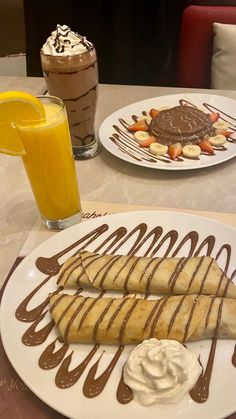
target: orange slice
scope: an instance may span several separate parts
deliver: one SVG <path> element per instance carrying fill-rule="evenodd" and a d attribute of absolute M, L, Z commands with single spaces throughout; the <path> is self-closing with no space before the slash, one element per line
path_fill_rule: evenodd
<path fill-rule="evenodd" d="M 45 116 L 45 112 L 43 104 L 34 96 L 25 92 L 17 91 L 0 92 L 0 152 L 5 154 L 14 155 L 24 155 L 25 151 L 14 124 L 21 121 L 28 121 L 30 126 L 30 121 L 43 119 Z"/>

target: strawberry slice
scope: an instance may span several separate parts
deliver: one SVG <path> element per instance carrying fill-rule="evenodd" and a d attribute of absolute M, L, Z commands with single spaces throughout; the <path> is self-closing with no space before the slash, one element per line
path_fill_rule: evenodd
<path fill-rule="evenodd" d="M 158 115 L 160 111 L 158 109 L 152 108 L 149 113 L 150 113 L 151 117 L 153 118 Z"/>
<path fill-rule="evenodd" d="M 226 136 L 224 137 L 229 137 L 229 136 L 234 134 L 236 132 L 223 130 L 219 129 L 216 129 L 216 134 L 220 134 Z"/>
<path fill-rule="evenodd" d="M 216 122 L 220 116 L 221 115 L 217 112 L 214 112 L 209 114 L 210 120 L 212 123 Z"/>
<path fill-rule="evenodd" d="M 155 142 L 156 142 L 156 137 L 154 136 L 149 136 L 146 140 L 141 142 L 139 145 L 141 147 L 149 147 L 150 145 L 151 144 Z"/>
<path fill-rule="evenodd" d="M 146 119 L 142 119 L 142 120 L 136 122 L 130 126 L 129 125 L 128 130 L 132 132 L 139 131 L 146 131 L 148 130 L 148 126 L 145 120 Z"/>
<path fill-rule="evenodd" d="M 179 142 L 177 143 L 171 144 L 168 149 L 168 153 L 171 159 L 173 160 L 175 159 L 182 154 L 182 146 Z"/>
<path fill-rule="evenodd" d="M 201 140 L 198 144 L 202 151 L 207 153 L 210 154 L 214 154 L 214 150 L 212 145 L 209 140 L 205 139 L 204 139 L 202 140 Z"/>

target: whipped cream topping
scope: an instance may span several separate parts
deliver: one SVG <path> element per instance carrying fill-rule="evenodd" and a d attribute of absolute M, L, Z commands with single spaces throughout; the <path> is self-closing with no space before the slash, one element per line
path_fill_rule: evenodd
<path fill-rule="evenodd" d="M 82 36 L 77 33 L 72 31 L 67 25 L 57 25 L 56 30 L 52 32 L 50 36 L 45 43 L 42 48 L 42 52 L 46 55 L 54 55 L 65 56 L 78 54 L 86 52 L 93 48 L 93 44 L 87 40 L 85 36 Z"/>
<path fill-rule="evenodd" d="M 143 405 L 149 405 L 155 402 L 164 403 L 174 403 L 178 401 L 183 397 L 185 393 L 192 389 L 202 371 L 197 355 L 191 352 L 178 342 L 174 340 L 163 339 L 159 340 L 151 338 L 136 346 L 129 356 L 127 362 L 124 367 L 124 381 L 133 391 L 134 395 L 134 399 Z"/>

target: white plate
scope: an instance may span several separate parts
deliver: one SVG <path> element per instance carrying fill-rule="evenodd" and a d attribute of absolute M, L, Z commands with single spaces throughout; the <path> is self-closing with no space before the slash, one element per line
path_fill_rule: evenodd
<path fill-rule="evenodd" d="M 134 245 L 142 244 L 136 254 L 142 255 L 146 253 L 150 255 L 162 243 L 157 255 L 163 256 L 169 246 L 169 257 L 177 252 L 178 256 L 187 256 L 191 253 L 196 255 L 201 248 L 200 254 L 206 254 L 209 244 L 209 253 L 216 258 L 222 269 L 229 263 L 227 272 L 230 277 L 235 268 L 236 254 L 236 230 L 206 218 L 182 213 L 149 211 L 151 212 L 131 212 L 103 217 L 77 225 L 54 236 L 42 244 L 28 256 L 24 260 L 11 277 L 3 295 L 1 307 L 1 328 L 3 344 L 10 361 L 17 372 L 32 391 L 47 404 L 68 417 L 81 419 L 90 418 L 105 419 L 103 418 L 126 419 L 133 417 L 140 419 L 146 417 L 150 419 L 163 418 L 199 419 L 222 418 L 236 410 L 235 389 L 236 371 L 231 362 L 235 341 L 225 340 L 218 341 L 211 381 L 209 398 L 205 403 L 199 404 L 193 401 L 188 394 L 176 405 L 155 405 L 144 408 L 133 401 L 125 405 L 118 403 L 116 393 L 121 374 L 122 367 L 125 362 L 130 347 L 126 347 L 116 365 L 103 392 L 97 397 L 90 399 L 85 397 L 82 391 L 84 382 L 88 372 L 101 353 L 105 351 L 99 363 L 98 376 L 102 373 L 117 351 L 117 347 L 101 345 L 77 383 L 67 389 L 59 389 L 55 384 L 55 377 L 58 367 L 45 371 L 38 367 L 38 360 L 43 351 L 57 336 L 56 331 L 52 330 L 44 343 L 33 347 L 25 346 L 22 342 L 21 337 L 31 325 L 16 319 L 15 312 L 18 306 L 47 276 L 36 268 L 35 262 L 40 257 L 50 257 L 61 252 L 60 263 L 83 246 L 93 251 L 112 252 L 127 254 Z M 56 274 L 42 286 L 29 303 L 28 309 L 33 309 L 44 301 L 50 292 L 56 290 Z M 66 356 L 73 350 L 71 370 L 77 366 L 94 346 L 83 344 L 69 346 Z M 211 341 L 207 340 L 188 344 L 189 348 L 199 353 L 204 367 L 208 358 Z M 92 241 L 87 235 L 101 226 L 105 230 Z M 41 329 L 51 320 L 48 312 L 44 319 L 38 324 L 36 331 Z M 158 225 L 163 229 L 159 237 L 147 234 Z M 80 243 L 63 255 L 61 251 L 80 239 Z M 170 238 L 163 242 L 163 237 L 173 229 L 173 242 Z M 200 246 L 208 236 L 208 245 Z M 184 240 L 191 231 L 191 239 Z M 129 235 L 135 228 L 136 232 Z M 116 240 L 118 230 L 120 235 Z M 57 255 L 53 260 L 59 260 Z"/>
<path fill-rule="evenodd" d="M 205 111 L 211 112 L 203 106 L 203 102 L 209 104 L 212 112 L 216 111 L 215 108 L 219 109 L 221 116 L 230 123 L 230 128 L 236 127 L 236 101 L 222 96 L 205 94 L 189 93 L 183 93 L 174 95 L 162 96 L 153 98 L 134 103 L 118 110 L 105 119 L 101 125 L 99 131 L 99 138 L 104 147 L 111 153 L 122 160 L 141 166 L 162 170 L 181 170 L 200 169 L 206 167 L 213 166 L 226 161 L 236 156 L 236 142 L 232 143 L 226 142 L 227 150 L 221 151 L 216 149 L 214 155 L 205 155 L 201 154 L 199 160 L 193 160 L 185 158 L 181 156 L 181 161 L 173 160 L 161 161 L 146 150 L 142 150 L 132 138 L 134 137 L 124 127 L 120 120 L 123 119 L 130 125 L 134 122 L 132 116 L 141 116 L 143 111 L 148 112 L 152 108 L 171 107 L 179 105 L 181 99 L 185 100 Z"/>

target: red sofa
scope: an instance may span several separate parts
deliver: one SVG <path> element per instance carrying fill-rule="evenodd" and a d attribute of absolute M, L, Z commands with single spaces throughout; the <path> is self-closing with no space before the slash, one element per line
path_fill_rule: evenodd
<path fill-rule="evenodd" d="M 211 64 L 213 37 L 213 23 L 215 22 L 231 24 L 236 24 L 236 6 L 203 6 L 191 5 L 184 10 L 182 17 L 179 43 L 179 47 L 177 67 L 177 85 L 182 87 L 203 88 L 210 88 L 211 84 L 210 82 Z"/>

